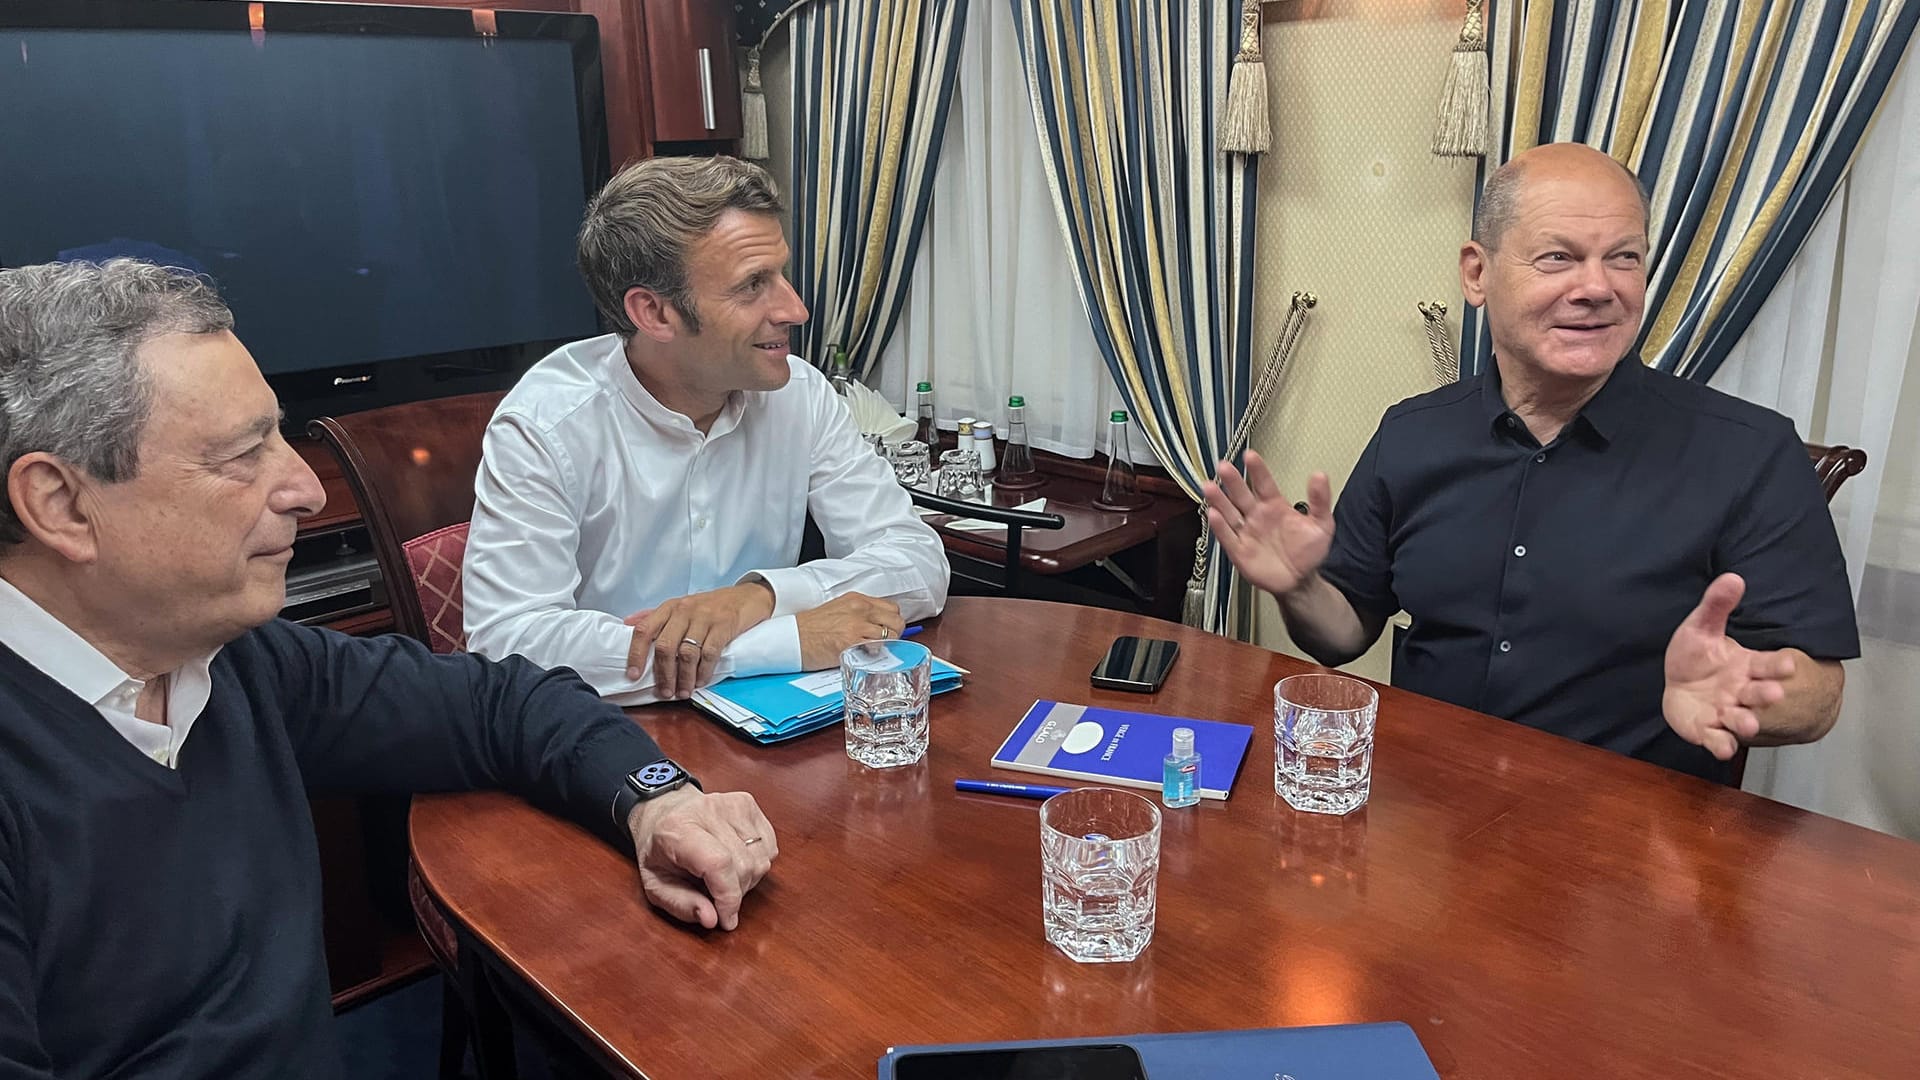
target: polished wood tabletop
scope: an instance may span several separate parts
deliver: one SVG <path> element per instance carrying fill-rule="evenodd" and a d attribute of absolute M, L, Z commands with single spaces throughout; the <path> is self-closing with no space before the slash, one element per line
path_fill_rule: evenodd
<path fill-rule="evenodd" d="M 442 796 L 415 801 L 413 849 L 431 892 L 501 963 L 633 1074 L 654 1078 L 869 1077 L 888 1045 L 1399 1020 L 1411 1024 L 1443 1077 L 1908 1077 L 1920 1075 L 1920 846 L 1389 688 L 1382 688 L 1371 803 L 1345 819 L 1295 813 L 1273 792 L 1272 684 L 1309 665 L 1247 645 L 1126 613 L 1017 600 L 960 598 L 918 640 L 973 672 L 963 690 L 934 699 L 930 755 L 918 766 L 874 773 L 848 760 L 836 729 L 773 748 L 752 747 L 681 706 L 638 709 L 636 716 L 712 789 L 752 790 L 777 828 L 781 856 L 732 933 L 689 931 L 646 907 L 626 856 L 505 794 Z M 1076 965 L 1042 938 L 1037 802 L 954 793 L 957 776 L 1044 779 L 989 769 L 992 752 L 1036 697 L 1248 723 L 1256 736 L 1230 799 L 1165 813 L 1155 938 L 1135 963 Z M 1113 636 L 1126 632 L 1178 638 L 1183 651 L 1160 694 L 1143 696 L 1091 689 L 1087 675 Z"/>
<path fill-rule="evenodd" d="M 1097 479 L 1043 472 L 1043 482 L 1035 488 L 1021 490 L 993 489 L 991 505 L 1014 508 L 1035 499 L 1045 498 L 1045 511 L 1062 515 L 1066 524 L 1059 530 L 1033 529 L 1023 533 L 1022 563 L 1027 570 L 1044 575 L 1061 574 L 1156 538 L 1164 528 L 1184 517 L 1197 520 L 1193 501 L 1178 493 L 1171 495 L 1144 490 L 1147 501 L 1139 510 L 1120 512 L 1103 510 L 1094 505 L 1103 487 Z M 1004 559 L 1005 531 L 983 532 L 953 528 L 954 517 L 932 514 L 924 519 L 936 529 L 948 550 L 992 562 Z M 1191 561 L 1191 534 L 1185 534 L 1184 557 Z"/>

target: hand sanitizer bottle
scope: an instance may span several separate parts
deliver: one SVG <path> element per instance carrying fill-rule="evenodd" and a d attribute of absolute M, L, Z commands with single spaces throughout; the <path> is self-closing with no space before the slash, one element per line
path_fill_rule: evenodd
<path fill-rule="evenodd" d="M 1172 736 L 1172 751 L 1164 760 L 1162 801 L 1169 809 L 1196 805 L 1200 798 L 1198 787 L 1200 772 L 1200 758 L 1194 749 L 1194 731 L 1189 728 L 1181 727 L 1174 730 Z"/>

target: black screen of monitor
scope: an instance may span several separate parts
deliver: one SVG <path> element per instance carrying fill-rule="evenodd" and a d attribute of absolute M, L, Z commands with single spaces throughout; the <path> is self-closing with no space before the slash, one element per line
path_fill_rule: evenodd
<path fill-rule="evenodd" d="M 592 335 L 598 330 L 593 305 L 574 267 L 574 239 L 586 195 L 573 59 L 566 41 L 159 29 L 0 29 L 0 266 L 130 255 L 204 272 L 214 279 L 236 314 L 236 331 L 268 374 Z"/>

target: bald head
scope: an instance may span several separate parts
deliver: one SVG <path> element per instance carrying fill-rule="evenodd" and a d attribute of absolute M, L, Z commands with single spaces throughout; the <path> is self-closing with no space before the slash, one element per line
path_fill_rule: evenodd
<path fill-rule="evenodd" d="M 1650 202 L 1635 173 L 1610 156 L 1582 143 L 1555 143 L 1539 146 L 1522 153 L 1496 169 L 1485 184 L 1473 221 L 1472 239 L 1491 251 L 1497 247 L 1519 212 L 1529 185 L 1541 181 L 1561 181 L 1593 188 L 1597 200 L 1628 191 L 1641 207 L 1643 231 L 1650 225 Z"/>

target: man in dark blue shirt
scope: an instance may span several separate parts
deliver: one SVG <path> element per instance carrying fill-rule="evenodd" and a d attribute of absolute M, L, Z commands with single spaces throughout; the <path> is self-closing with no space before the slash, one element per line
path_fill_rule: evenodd
<path fill-rule="evenodd" d="M 508 788 L 635 852 L 642 892 L 670 916 L 729 931 L 777 852 L 772 829 L 749 794 L 704 794 L 640 728 L 569 672 L 431 653 L 410 639 L 354 639 L 277 620 L 297 523 L 325 502 L 320 483 L 279 433 L 277 404 L 209 284 L 147 263 L 119 261 L 0 270 L 0 803 L 0 1077 L 338 1078 L 321 935 L 320 875 L 306 792 Z"/>
<path fill-rule="evenodd" d="M 1227 555 L 1250 581 L 1275 593 L 1293 640 L 1324 664 L 1343 664 L 1365 652 L 1397 610 L 1413 618 L 1393 660 L 1395 685 L 1698 775 L 1721 780 L 1739 747 L 1818 740 L 1835 722 L 1843 681 L 1840 661 L 1859 654 L 1849 583 L 1835 530 L 1803 445 L 1784 416 L 1643 366 L 1633 351 L 1646 299 L 1647 203 L 1636 177 L 1609 157 L 1579 144 L 1554 144 L 1521 154 L 1490 177 L 1460 267 L 1466 299 L 1485 310 L 1496 360 L 1485 374 L 1400 403 L 1387 411 L 1333 512 L 1326 475 L 1308 481 L 1308 514 L 1294 511 L 1257 455 L 1248 453 L 1244 478 L 1226 462 L 1207 492 L 1209 522 Z"/>

